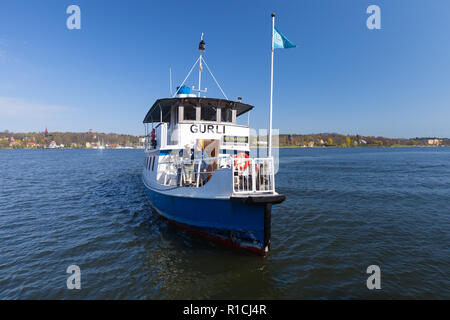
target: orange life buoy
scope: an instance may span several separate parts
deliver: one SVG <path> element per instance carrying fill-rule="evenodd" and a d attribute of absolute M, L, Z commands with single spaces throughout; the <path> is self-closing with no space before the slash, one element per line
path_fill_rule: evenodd
<path fill-rule="evenodd" d="M 247 158 L 248 160 L 249 156 L 245 153 L 243 152 L 239 152 L 241 153 L 236 154 L 235 158 L 237 159 L 240 158 Z M 245 161 L 244 160 L 244 164 L 239 165 L 239 168 L 241 171 L 246 169 L 247 168 L 249 164 L 249 160 Z M 238 166 L 238 161 L 239 160 L 235 160 L 234 165 L 234 166 Z M 242 159 L 240 162 L 242 163 Z"/>

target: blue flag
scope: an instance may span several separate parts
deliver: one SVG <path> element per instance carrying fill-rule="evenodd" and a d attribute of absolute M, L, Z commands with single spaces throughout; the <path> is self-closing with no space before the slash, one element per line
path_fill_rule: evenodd
<path fill-rule="evenodd" d="M 297 46 L 290 41 L 284 36 L 280 33 L 276 27 L 274 27 L 273 36 L 274 36 L 273 47 L 274 49 L 279 48 L 292 48 Z"/>

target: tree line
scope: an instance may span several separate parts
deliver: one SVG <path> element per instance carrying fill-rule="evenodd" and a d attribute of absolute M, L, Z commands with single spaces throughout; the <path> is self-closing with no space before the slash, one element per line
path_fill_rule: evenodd
<path fill-rule="evenodd" d="M 362 146 L 421 146 L 430 145 L 428 141 L 432 140 L 437 144 L 442 145 L 450 145 L 450 139 L 448 138 L 424 137 L 408 138 L 390 138 L 378 136 L 346 135 L 335 133 L 321 133 L 317 134 L 279 134 L 279 146 L 305 146 L 313 144 L 315 146 L 349 147 Z"/>
<path fill-rule="evenodd" d="M 63 145 L 66 147 L 85 147 L 87 143 L 97 144 L 100 143 L 106 145 L 131 146 L 138 145 L 140 137 L 127 134 L 106 133 L 92 132 L 36 132 L 16 133 L 12 133 L 8 131 L 0 132 L 0 147 L 6 147 L 10 146 L 12 140 L 20 142 L 18 145 L 23 146 L 30 142 L 32 142 L 43 147 L 48 146 L 51 142 L 55 142 L 58 145 Z"/>

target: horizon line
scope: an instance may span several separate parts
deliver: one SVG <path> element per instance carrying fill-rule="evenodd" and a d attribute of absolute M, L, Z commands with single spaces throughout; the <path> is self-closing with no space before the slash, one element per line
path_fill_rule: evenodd
<path fill-rule="evenodd" d="M 407 137 L 391 137 L 380 135 L 366 135 L 355 133 L 357 134 L 346 134 L 334 132 L 320 132 L 318 133 L 279 133 L 278 136 L 283 135 L 294 135 L 298 136 L 319 135 L 332 135 L 351 136 L 372 137 L 378 138 L 397 139 L 450 139 L 449 137 L 429 136 L 418 136 L 406 138 Z M 15 131 L 4 130 L 0 132 L 0 134 L 25 134 L 44 133 L 44 131 L 19 131 L 15 132 Z M 99 134 L 110 134 L 127 135 L 137 137 L 145 137 L 145 134 L 139 135 L 128 133 L 110 132 L 92 131 L 92 133 Z M 89 130 L 87 131 L 47 131 L 50 133 L 91 133 Z M 267 135 L 260 135 L 262 136 L 268 136 Z M 276 134 L 272 135 L 276 137 Z"/>

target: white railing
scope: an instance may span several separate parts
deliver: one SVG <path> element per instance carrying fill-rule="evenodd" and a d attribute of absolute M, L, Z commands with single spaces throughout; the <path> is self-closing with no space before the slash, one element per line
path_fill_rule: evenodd
<path fill-rule="evenodd" d="M 235 158 L 232 165 L 233 179 L 233 192 L 238 194 L 249 193 L 272 193 L 275 191 L 273 158 Z"/>
<path fill-rule="evenodd" d="M 179 158 L 158 163 L 157 180 L 159 184 L 167 186 L 188 187 L 194 187 L 198 188 L 204 186 L 210 179 L 216 169 L 231 169 L 232 175 L 233 193 L 239 194 L 250 193 L 272 193 L 275 191 L 273 158 L 234 158 L 229 155 L 225 155 L 220 157 L 193 159 L 195 160 Z"/>

